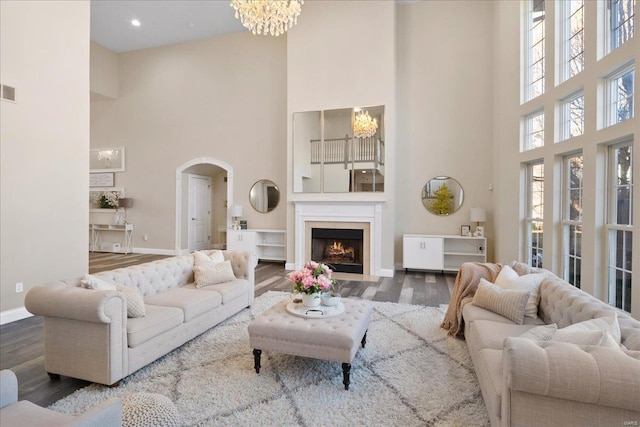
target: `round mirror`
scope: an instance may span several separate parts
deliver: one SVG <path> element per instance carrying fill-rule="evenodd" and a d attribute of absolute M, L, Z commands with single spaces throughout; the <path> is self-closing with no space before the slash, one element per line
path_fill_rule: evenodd
<path fill-rule="evenodd" d="M 250 191 L 250 203 L 255 210 L 262 213 L 266 213 L 275 209 L 279 202 L 280 194 L 278 187 L 273 181 L 264 179 L 256 182 L 252 187 Z"/>
<path fill-rule="evenodd" d="M 453 178 L 445 176 L 438 176 L 428 181 L 423 188 L 422 193 L 422 202 L 426 209 L 433 214 L 443 216 L 451 214 L 457 211 L 462 205 L 464 198 L 463 190 L 460 184 Z"/>

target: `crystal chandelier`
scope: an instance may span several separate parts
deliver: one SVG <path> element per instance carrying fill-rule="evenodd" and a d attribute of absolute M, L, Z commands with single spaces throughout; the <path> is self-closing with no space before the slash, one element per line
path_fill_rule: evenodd
<path fill-rule="evenodd" d="M 232 0 L 230 4 L 235 10 L 235 17 L 241 21 L 243 25 L 254 34 L 269 34 L 277 36 L 284 33 L 290 28 L 297 23 L 297 18 L 300 14 L 302 5 L 305 0 Z"/>
<path fill-rule="evenodd" d="M 111 161 L 115 160 L 118 156 L 119 153 L 118 150 L 103 150 L 98 152 L 98 160 L 103 161 L 106 167 L 110 167 L 111 163 Z"/>
<path fill-rule="evenodd" d="M 376 119 L 372 119 L 367 111 L 360 111 L 356 116 L 354 122 L 353 128 L 354 132 L 354 136 L 358 138 L 370 137 L 375 134 L 378 127 Z"/>

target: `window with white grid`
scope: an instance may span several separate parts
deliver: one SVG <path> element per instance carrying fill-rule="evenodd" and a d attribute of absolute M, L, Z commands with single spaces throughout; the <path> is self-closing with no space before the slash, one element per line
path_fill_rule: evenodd
<path fill-rule="evenodd" d="M 607 233 L 608 271 L 609 303 L 628 312 L 631 310 L 632 268 L 633 186 L 633 141 L 628 141 L 610 146 L 608 152 L 608 186 Z"/>
<path fill-rule="evenodd" d="M 526 227 L 526 249 L 528 264 L 534 267 L 543 267 L 543 228 L 544 206 L 544 165 L 542 161 L 527 164 L 527 213 L 525 221 Z"/>
<path fill-rule="evenodd" d="M 524 130 L 522 147 L 522 151 L 527 151 L 544 146 L 544 111 L 538 111 L 525 117 L 524 122 Z"/>
<path fill-rule="evenodd" d="M 561 42 L 560 49 L 561 58 L 560 65 L 560 77 L 561 81 L 565 81 L 581 72 L 584 67 L 584 0 L 564 0 L 566 1 L 557 2 L 560 22 L 560 38 Z"/>
<path fill-rule="evenodd" d="M 606 30 L 605 34 L 607 38 L 607 53 L 616 49 L 634 36 L 635 29 L 636 5 L 636 0 L 606 0 Z"/>
<path fill-rule="evenodd" d="M 560 114 L 561 123 L 560 132 L 560 140 L 565 140 L 580 135 L 584 134 L 584 94 L 582 90 L 562 100 Z"/>
<path fill-rule="evenodd" d="M 524 101 L 528 101 L 544 93 L 545 87 L 545 0 L 528 0 L 524 3 L 526 6 L 526 10 L 524 23 L 524 41 L 525 61 L 523 81 L 523 93 Z"/>
<path fill-rule="evenodd" d="M 627 65 L 605 78 L 605 88 L 606 92 L 605 97 L 605 126 L 610 126 L 626 120 L 634 116 L 634 96 L 635 74 L 635 65 L 632 63 Z"/>
<path fill-rule="evenodd" d="M 564 182 L 562 224 L 563 230 L 563 241 L 562 245 L 563 259 L 563 278 L 573 285 L 579 288 L 581 280 L 581 266 L 582 212 L 583 182 L 583 155 L 581 153 L 565 156 L 563 160 L 564 169 L 563 180 Z"/>

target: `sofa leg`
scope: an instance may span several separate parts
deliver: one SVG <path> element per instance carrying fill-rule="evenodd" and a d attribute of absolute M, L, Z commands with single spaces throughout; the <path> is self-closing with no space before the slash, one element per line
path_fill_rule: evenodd
<path fill-rule="evenodd" d="M 120 383 L 120 380 L 119 380 L 114 383 L 108 386 L 111 388 L 114 388 L 119 387 Z"/>
<path fill-rule="evenodd" d="M 47 372 L 47 373 L 51 380 L 58 380 L 60 379 L 60 375 L 58 374 Z"/>
<path fill-rule="evenodd" d="M 253 350 L 254 360 L 254 366 L 256 373 L 259 373 L 261 365 L 260 366 L 261 355 L 262 351 L 259 349 L 255 349 Z"/>

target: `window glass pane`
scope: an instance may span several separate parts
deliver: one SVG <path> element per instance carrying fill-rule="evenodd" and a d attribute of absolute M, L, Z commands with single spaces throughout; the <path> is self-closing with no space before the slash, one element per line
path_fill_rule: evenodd
<path fill-rule="evenodd" d="M 526 122 L 526 128 L 525 143 L 524 150 L 528 150 L 544 146 L 544 112 L 539 112 L 531 115 L 527 117 Z"/>
<path fill-rule="evenodd" d="M 532 165 L 531 164 L 530 203 L 531 208 L 530 213 L 530 218 L 542 219 L 544 212 L 544 164 L 536 164 Z"/>
<path fill-rule="evenodd" d="M 525 97 L 527 101 L 541 95 L 544 91 L 544 75 L 545 71 L 544 67 L 545 33 L 545 4 L 544 0 L 529 0 L 528 5 L 529 9 L 527 15 L 524 25 L 527 36 L 525 50 L 528 54 L 526 58 L 527 62 L 525 69 L 524 84 L 526 90 Z"/>
<path fill-rule="evenodd" d="M 633 182 L 632 169 L 632 145 L 627 145 L 615 149 L 614 178 L 612 191 L 614 212 L 612 212 L 611 219 L 614 224 L 623 225 L 633 225 L 632 205 L 633 203 L 632 198 L 633 194 L 632 189 Z"/>
<path fill-rule="evenodd" d="M 564 31 L 568 39 L 565 43 L 564 52 L 565 56 L 564 61 L 568 63 L 568 75 L 565 76 L 565 80 L 576 75 L 582 71 L 584 67 L 584 17 L 583 19 L 584 4 L 583 0 L 572 0 L 567 3 L 561 3 L 567 8 L 565 13 L 568 13 L 568 19 L 564 21 L 564 25 L 569 26 Z"/>
<path fill-rule="evenodd" d="M 611 50 L 615 49 L 634 36 L 635 27 L 635 14 L 636 0 L 608 0 L 608 5 L 610 16 L 610 21 L 609 25 L 610 29 Z"/>
<path fill-rule="evenodd" d="M 582 221 L 582 173 L 583 159 L 582 154 L 578 156 L 574 156 L 567 159 L 567 184 L 568 198 L 564 218 L 573 221 Z"/>
<path fill-rule="evenodd" d="M 543 267 L 543 225 L 542 221 L 533 221 L 531 225 L 531 233 L 530 237 L 531 247 L 531 258 L 530 262 L 532 267 Z"/>

